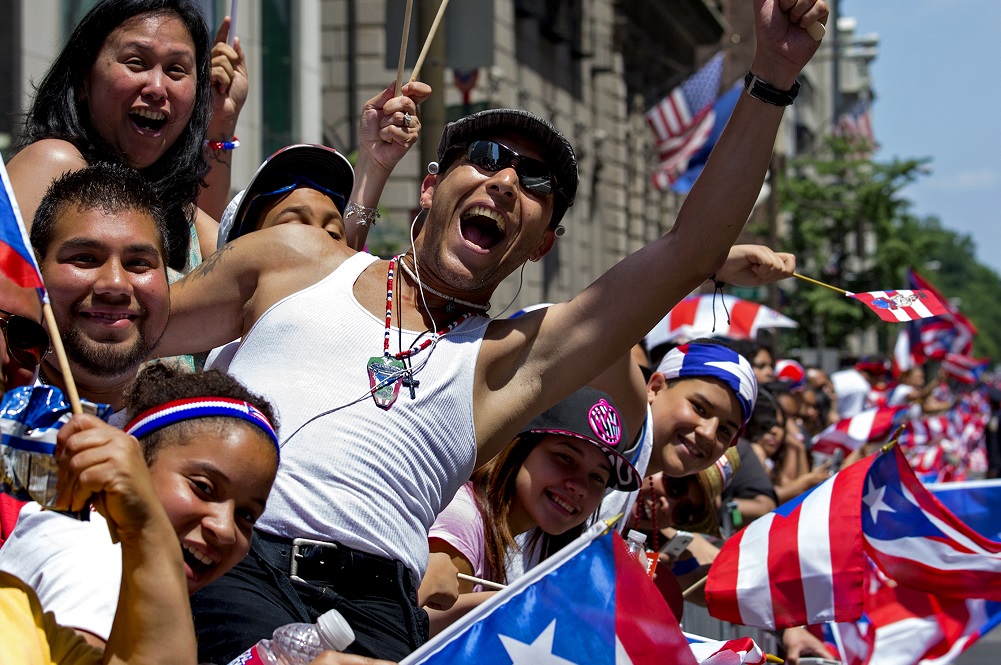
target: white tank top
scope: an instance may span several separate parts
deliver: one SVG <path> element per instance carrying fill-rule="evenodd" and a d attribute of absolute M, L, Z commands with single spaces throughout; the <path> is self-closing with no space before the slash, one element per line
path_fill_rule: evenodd
<path fill-rule="evenodd" d="M 412 360 L 414 368 L 428 363 L 415 377 L 420 382 L 413 401 L 406 386 L 401 386 L 397 402 L 387 411 L 377 406 L 371 396 L 367 364 L 371 357 L 383 355 L 385 319 L 366 310 L 354 297 L 353 286 L 359 275 L 378 258 L 359 252 L 318 283 L 281 300 L 268 309 L 249 331 L 230 365 L 230 373 L 251 390 L 269 399 L 279 414 L 279 438 L 283 443 L 280 468 L 264 514 L 256 525 L 265 532 L 289 538 L 301 537 L 337 542 L 362 551 L 402 561 L 419 582 L 426 566 L 428 551 L 427 533 L 436 516 L 473 472 L 476 454 L 473 414 L 473 379 L 477 355 L 489 318 L 472 316 Z M 402 330 L 402 348 L 407 349 L 422 332 Z M 391 329 L 390 352 L 399 351 L 398 328 Z M 298 428 L 315 415 L 340 407 L 335 411 Z"/>

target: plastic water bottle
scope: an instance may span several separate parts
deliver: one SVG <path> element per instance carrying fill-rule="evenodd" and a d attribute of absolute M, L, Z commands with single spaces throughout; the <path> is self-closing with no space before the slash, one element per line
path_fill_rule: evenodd
<path fill-rule="evenodd" d="M 330 610 L 319 617 L 315 624 L 301 623 L 288 624 L 275 629 L 271 639 L 263 639 L 232 661 L 229 665 L 307 665 L 321 653 L 326 650 L 342 651 L 354 641 L 355 635 L 345 619 L 337 610 Z"/>
<path fill-rule="evenodd" d="M 646 545 L 647 535 L 636 530 L 630 530 L 627 534 L 626 544 L 629 552 L 644 568 L 648 572 L 650 565 L 646 552 Z"/>

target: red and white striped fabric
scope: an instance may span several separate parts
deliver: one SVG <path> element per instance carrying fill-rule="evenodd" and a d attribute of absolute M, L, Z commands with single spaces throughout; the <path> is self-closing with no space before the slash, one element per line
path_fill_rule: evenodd
<path fill-rule="evenodd" d="M 868 458 L 848 467 L 812 491 L 785 504 L 777 510 L 758 519 L 726 541 L 711 568 L 706 587 L 707 604 L 712 616 L 731 623 L 773 629 L 832 621 L 855 621 L 862 613 L 865 562 L 860 524 L 864 480 L 874 458 Z"/>
<path fill-rule="evenodd" d="M 647 347 L 651 349 L 663 343 L 685 339 L 689 340 L 712 335 L 717 335 L 740 339 L 754 339 L 761 328 L 796 328 L 798 323 L 764 305 L 729 295 L 715 295 L 707 294 L 688 296 L 677 305 L 646 336 Z"/>
<path fill-rule="evenodd" d="M 985 372 L 990 362 L 987 358 L 979 359 L 968 356 L 955 353 L 947 353 L 941 364 L 941 369 L 950 377 L 963 383 L 972 384 L 977 382 L 982 374 Z"/>
<path fill-rule="evenodd" d="M 849 295 L 861 301 L 880 316 L 882 320 L 889 322 L 904 322 L 937 316 L 948 313 L 946 307 L 934 294 L 926 290 L 889 290 L 850 294 Z"/>
<path fill-rule="evenodd" d="M 739 638 L 725 641 L 709 640 L 685 633 L 685 637 L 689 639 L 691 649 L 696 660 L 699 665 L 763 665 L 767 662 L 764 652 L 750 637 Z"/>
<path fill-rule="evenodd" d="M 843 419 L 827 428 L 817 435 L 812 446 L 813 451 L 829 455 L 840 449 L 847 454 L 867 443 L 885 441 L 902 419 L 909 407 L 903 406 L 870 408 L 852 417 Z"/>

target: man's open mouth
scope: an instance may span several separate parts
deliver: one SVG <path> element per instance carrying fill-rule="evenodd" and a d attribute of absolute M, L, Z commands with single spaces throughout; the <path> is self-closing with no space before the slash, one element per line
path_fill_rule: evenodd
<path fill-rule="evenodd" d="M 468 243 L 485 250 L 491 249 L 502 241 L 505 235 L 505 222 L 500 213 L 483 206 L 473 206 L 462 214 L 460 221 L 460 229 L 462 236 Z"/>

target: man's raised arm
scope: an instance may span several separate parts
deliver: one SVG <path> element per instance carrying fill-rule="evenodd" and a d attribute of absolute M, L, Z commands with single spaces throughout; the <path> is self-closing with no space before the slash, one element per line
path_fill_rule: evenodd
<path fill-rule="evenodd" d="M 660 239 L 621 261 L 570 302 L 554 306 L 537 319 L 539 327 L 523 365 L 517 373 L 528 373 L 513 383 L 525 385 L 528 375 L 542 378 L 535 384 L 541 392 L 536 408 L 547 408 L 587 382 L 644 336 L 674 305 L 722 267 L 747 218 L 760 191 L 784 108 L 756 97 L 744 91 L 703 172 L 684 203 L 674 227 Z M 751 72 L 778 90 L 792 89 L 797 75 L 819 47 L 804 27 L 829 17 L 825 1 L 755 0 L 757 48 Z M 751 276 L 755 254 L 735 258 L 749 262 L 743 269 L 729 261 L 726 269 Z"/>

